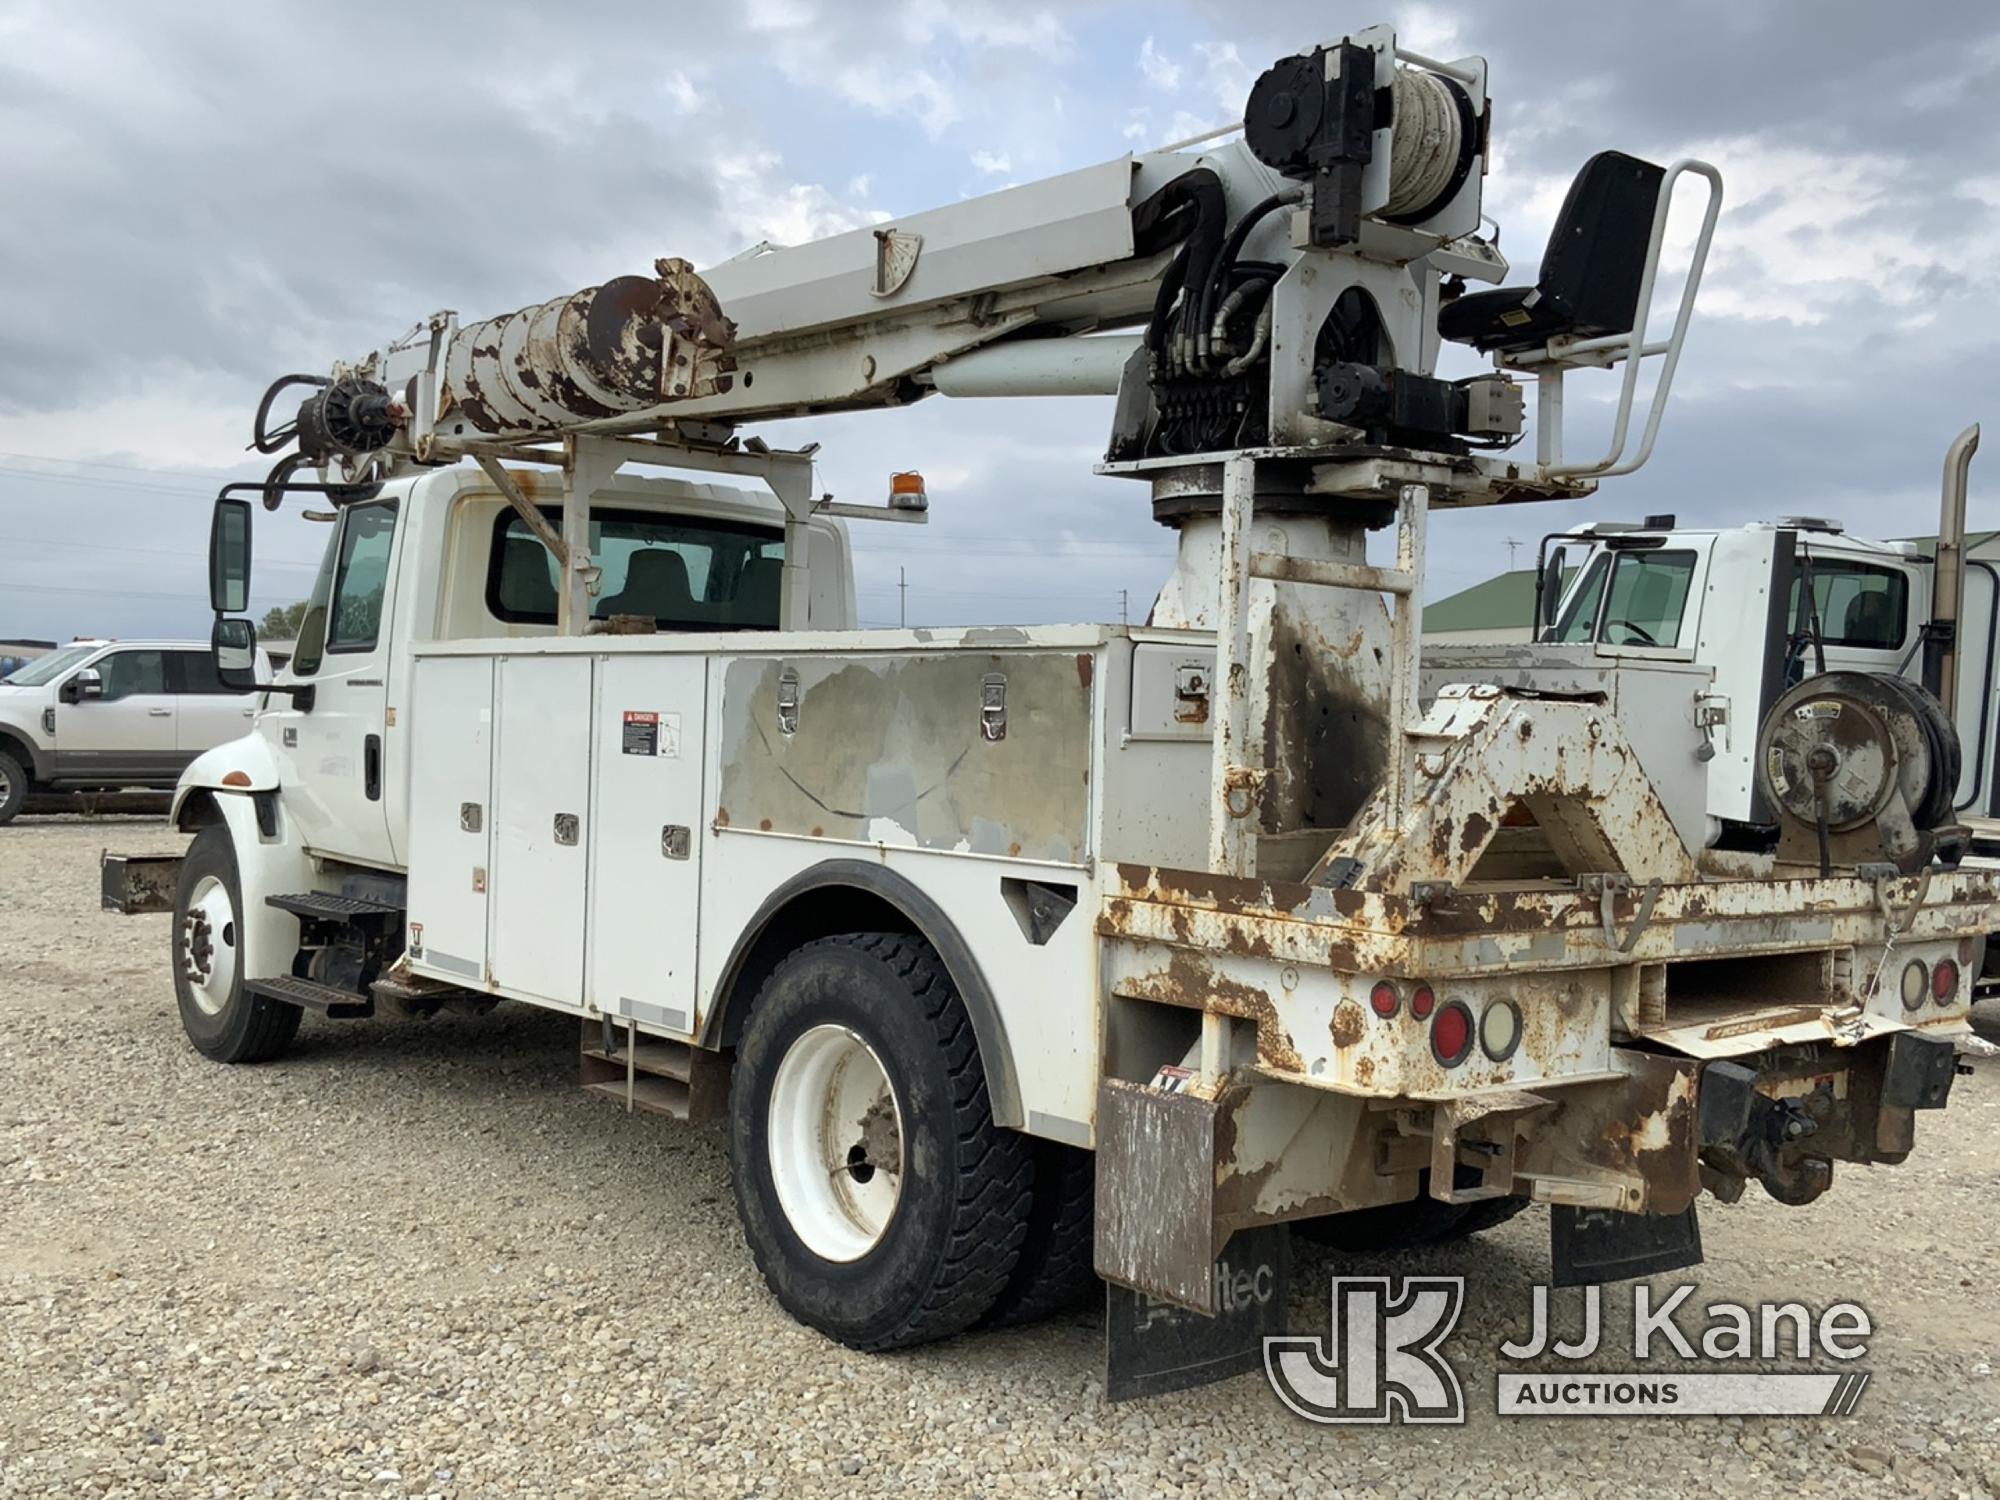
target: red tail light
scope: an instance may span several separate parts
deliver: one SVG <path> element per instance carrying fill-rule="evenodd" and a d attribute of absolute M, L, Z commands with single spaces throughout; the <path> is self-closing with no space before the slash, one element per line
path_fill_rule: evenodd
<path fill-rule="evenodd" d="M 1438 1009 L 1430 1028 L 1430 1039 L 1433 1055 L 1440 1064 L 1448 1068 L 1458 1066 L 1468 1056 L 1473 1045 L 1474 1025 L 1470 1009 L 1462 1002 L 1454 1000 L 1446 1003 Z"/>
<path fill-rule="evenodd" d="M 1394 1017 L 1400 1008 L 1401 998 L 1400 993 L 1394 983 L 1384 980 L 1376 983 L 1371 992 L 1370 1001 L 1371 1007 L 1377 1016 L 1386 1019 Z"/>
<path fill-rule="evenodd" d="M 1949 959 L 1939 960 L 1931 972 L 1931 990 L 1934 1000 L 1941 1005 L 1948 1003 L 1955 997 L 1959 982 L 1960 972 L 1956 963 Z"/>
<path fill-rule="evenodd" d="M 1420 985 L 1413 991 L 1410 1002 L 1411 1013 L 1414 1018 L 1420 1021 L 1428 1020 L 1435 1009 L 1436 1001 L 1434 992 L 1429 985 Z"/>

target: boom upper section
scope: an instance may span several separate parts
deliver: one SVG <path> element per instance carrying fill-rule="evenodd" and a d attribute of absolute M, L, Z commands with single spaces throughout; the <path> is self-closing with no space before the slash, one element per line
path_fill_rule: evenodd
<path fill-rule="evenodd" d="M 1583 494 L 1593 475 L 1644 461 L 1667 392 L 1720 195 L 1713 169 L 1687 162 L 1671 170 L 1602 152 L 1576 180 L 1536 286 L 1467 293 L 1467 283 L 1501 283 L 1509 267 L 1479 226 L 1493 117 L 1483 59 L 1436 61 L 1398 48 L 1392 28 L 1377 27 L 1278 61 L 1255 82 L 1239 136 L 1209 148 L 1133 155 L 793 248 L 760 247 L 699 274 L 683 259 L 476 323 L 442 311 L 379 351 L 274 385 L 259 415 L 257 446 L 276 453 L 298 440 L 273 484 L 310 465 L 333 483 L 369 483 L 408 466 L 504 455 L 586 434 L 650 437 L 675 448 L 729 451 L 742 423 L 913 401 L 934 391 L 958 395 L 1115 394 L 1119 399 L 1106 459 L 1122 466 L 1254 450 L 1379 450 L 1444 460 L 1451 482 L 1433 488 L 1437 502 Z M 1709 210 L 1671 337 L 1649 345 L 1645 330 L 1673 180 L 1690 169 L 1711 179 Z M 1628 364 L 1614 449 L 1603 463 L 1563 462 L 1560 380 L 1569 367 Z M 1637 454 L 1627 454 L 1635 366 L 1648 353 L 1667 360 Z M 1444 337 L 1493 355 L 1493 371 L 1451 381 L 1435 373 Z M 1524 430 L 1523 370 L 1541 384 L 1539 449 L 1533 462 L 1509 454 Z M 266 427 L 281 390 L 310 386 L 293 425 Z"/>

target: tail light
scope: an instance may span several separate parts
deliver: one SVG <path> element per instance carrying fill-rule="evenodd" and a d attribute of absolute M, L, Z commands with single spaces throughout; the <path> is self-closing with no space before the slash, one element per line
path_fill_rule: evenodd
<path fill-rule="evenodd" d="M 1922 1006 L 1929 988 L 1930 977 L 1923 961 L 1919 959 L 1911 959 L 1902 972 L 1900 985 L 1902 1004 L 1906 1010 L 1915 1011 Z"/>
<path fill-rule="evenodd" d="M 1386 1019 L 1394 1017 L 1399 1011 L 1401 1003 L 1400 992 L 1393 983 L 1383 980 L 1376 983 L 1371 990 L 1370 999 L 1371 1008 L 1377 1016 Z"/>
<path fill-rule="evenodd" d="M 1931 973 L 1930 986 L 1932 997 L 1940 1005 L 1948 1004 L 1955 998 L 1959 984 L 1960 972 L 1957 964 L 1949 959 L 1943 959 L 1936 964 Z"/>
<path fill-rule="evenodd" d="M 1436 1008 L 1436 999 L 1433 989 L 1428 985 L 1419 985 L 1413 992 L 1410 999 L 1410 1008 L 1412 1016 L 1419 1021 L 1429 1020 Z"/>
<path fill-rule="evenodd" d="M 1471 1011 L 1462 1001 L 1452 1000 L 1438 1008 L 1430 1027 L 1430 1043 L 1434 1058 L 1444 1067 L 1451 1068 L 1463 1062 L 1470 1053 L 1473 1044 L 1475 1028 Z"/>

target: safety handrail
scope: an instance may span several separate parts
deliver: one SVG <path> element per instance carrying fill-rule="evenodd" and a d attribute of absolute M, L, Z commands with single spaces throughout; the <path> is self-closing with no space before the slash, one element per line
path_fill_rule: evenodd
<path fill-rule="evenodd" d="M 1633 326 L 1628 333 L 1581 340 L 1552 339 L 1544 349 L 1506 361 L 1512 366 L 1537 373 L 1540 383 L 1538 418 L 1541 467 L 1549 478 L 1603 478 L 1629 474 L 1645 464 L 1653 450 L 1679 361 L 1722 202 L 1723 186 L 1720 172 L 1710 162 L 1684 158 L 1670 166 L 1661 185 L 1652 222 Z M 1562 462 L 1562 381 L 1567 369 L 1588 366 L 1608 367 L 1621 361 L 1626 365 L 1609 449 L 1599 461 L 1584 463 Z M 1646 342 L 1665 233 L 1677 183 L 1684 174 L 1698 175 L 1709 184 L 1708 200 L 1670 336 L 1664 342 Z M 1649 407 L 1637 455 L 1625 460 L 1641 363 L 1652 356 L 1664 359 Z"/>

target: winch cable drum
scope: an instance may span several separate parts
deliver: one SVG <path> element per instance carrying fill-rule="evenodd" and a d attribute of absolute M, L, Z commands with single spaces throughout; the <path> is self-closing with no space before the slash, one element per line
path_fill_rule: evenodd
<path fill-rule="evenodd" d="M 711 290 L 688 261 L 662 258 L 653 277 L 629 276 L 458 329 L 445 354 L 440 418 L 453 409 L 480 432 L 551 432 L 673 401 L 714 394 L 732 386 L 734 328 Z"/>
<path fill-rule="evenodd" d="M 1939 837 L 1950 827 L 1962 756 L 1956 730 L 1935 699 L 1919 685 L 1890 674 L 1838 671 L 1807 678 L 1777 699 L 1759 732 L 1756 770 L 1759 787 L 1778 817 L 1780 860 L 1821 867 L 1888 861 L 1908 872 L 1922 867 L 1936 854 L 1952 855 L 1954 840 Z"/>
<path fill-rule="evenodd" d="M 1454 79 L 1418 69 L 1397 67 L 1391 87 L 1394 125 L 1391 148 L 1389 194 L 1380 215 L 1391 222 L 1407 224 L 1423 221 L 1449 201 L 1463 184 L 1476 152 L 1476 132 L 1470 96 Z"/>

